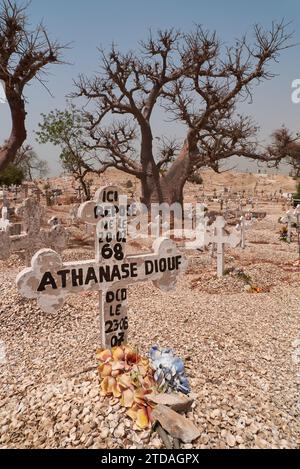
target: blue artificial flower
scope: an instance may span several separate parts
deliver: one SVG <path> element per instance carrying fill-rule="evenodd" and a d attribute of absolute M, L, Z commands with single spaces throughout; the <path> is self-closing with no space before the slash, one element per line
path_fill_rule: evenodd
<path fill-rule="evenodd" d="M 150 362 L 151 366 L 155 372 L 154 375 L 154 379 L 157 384 L 160 391 L 165 392 L 172 390 L 188 394 L 190 393 L 190 386 L 187 378 L 185 374 L 184 363 L 180 358 L 176 357 L 173 350 L 168 348 L 160 349 L 156 346 L 153 346 L 149 353 Z"/>

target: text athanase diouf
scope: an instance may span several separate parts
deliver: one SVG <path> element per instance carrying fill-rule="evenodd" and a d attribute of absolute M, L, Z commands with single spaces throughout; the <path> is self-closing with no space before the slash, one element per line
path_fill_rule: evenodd
<path fill-rule="evenodd" d="M 46 312 L 53 312 L 62 307 L 68 295 L 89 291 L 100 291 L 100 301 L 101 342 L 103 347 L 112 347 L 127 342 L 128 321 L 127 312 L 127 286 L 131 284 L 151 280 L 159 288 L 165 292 L 175 287 L 177 276 L 186 269 L 187 262 L 173 241 L 165 238 L 158 238 L 153 245 L 153 253 L 136 255 L 126 255 L 126 220 L 128 205 L 122 206 L 123 197 L 118 187 L 110 186 L 101 189 L 96 193 L 95 200 L 84 203 L 79 207 L 78 218 L 87 223 L 97 225 L 95 245 L 95 259 L 83 261 L 63 263 L 61 257 L 53 250 L 44 249 L 36 253 L 32 260 L 31 267 L 24 270 L 17 276 L 17 286 L 22 295 L 27 298 L 36 298 L 41 309 Z"/>

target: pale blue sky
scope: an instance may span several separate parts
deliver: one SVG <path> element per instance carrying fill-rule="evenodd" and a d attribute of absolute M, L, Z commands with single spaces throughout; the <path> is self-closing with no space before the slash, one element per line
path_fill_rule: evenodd
<path fill-rule="evenodd" d="M 254 0 L 247 2 L 232 0 L 223 1 L 189 0 L 182 1 L 166 0 L 125 0 L 98 1 L 94 0 L 79 1 L 75 0 L 32 0 L 29 10 L 32 24 L 36 23 L 43 18 L 51 36 L 63 42 L 73 42 L 72 49 L 65 52 L 66 60 L 73 64 L 53 67 L 48 78 L 48 85 L 54 97 L 49 96 L 42 86 L 36 82 L 25 91 L 29 101 L 27 126 L 29 142 L 33 144 L 40 156 L 48 161 L 53 174 L 60 172 L 58 161 L 59 150 L 50 146 L 41 146 L 35 143 L 33 132 L 37 127 L 42 112 L 48 112 L 55 108 L 64 108 L 65 97 L 72 89 L 72 79 L 77 77 L 80 72 L 91 74 L 97 69 L 98 63 L 97 45 L 109 46 L 113 40 L 124 50 L 136 48 L 138 41 L 146 38 L 149 28 L 155 29 L 173 26 L 187 31 L 193 27 L 194 23 L 198 23 L 211 30 L 216 29 L 220 38 L 230 44 L 238 37 L 248 32 L 251 37 L 251 26 L 258 22 L 267 28 L 275 20 L 285 19 L 293 22 L 292 27 L 295 31 L 295 42 L 300 43 L 300 2 L 296 0 L 274 1 L 268 0 Z M 296 105 L 291 102 L 291 84 L 294 79 L 300 78 L 300 45 L 283 52 L 279 64 L 272 69 L 280 75 L 271 81 L 257 87 L 254 94 L 254 102 L 250 105 L 243 105 L 243 112 L 251 115 L 262 128 L 262 138 L 267 137 L 272 131 L 283 123 L 295 131 L 300 130 L 300 104 Z M 0 103 L 0 142 L 8 135 L 10 126 L 8 107 Z M 155 115 L 153 132 L 158 133 L 163 128 L 172 135 L 181 134 L 181 129 L 174 124 L 163 125 L 164 114 Z"/>

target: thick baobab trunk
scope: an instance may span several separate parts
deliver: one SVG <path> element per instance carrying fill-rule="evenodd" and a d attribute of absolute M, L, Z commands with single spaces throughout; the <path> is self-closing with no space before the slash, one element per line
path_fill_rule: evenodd
<path fill-rule="evenodd" d="M 183 203 L 183 189 L 184 185 L 178 184 L 173 184 L 167 180 L 164 176 L 161 176 L 158 181 L 151 178 L 147 178 L 147 180 L 142 180 L 142 201 L 145 205 L 149 207 L 153 203 L 167 203 L 171 205 L 176 202 Z"/>
<path fill-rule="evenodd" d="M 169 169 L 163 176 L 158 174 L 158 178 L 150 177 L 142 179 L 143 202 L 148 206 L 152 203 L 166 203 L 170 204 L 177 203 L 183 204 L 183 192 L 185 184 L 188 178 L 190 169 L 189 146 L 187 142 L 186 142 L 183 147 L 179 156 Z"/>
<path fill-rule="evenodd" d="M 17 152 L 25 141 L 27 136 L 25 126 L 25 116 L 26 118 L 25 105 L 24 100 L 14 91 L 12 92 L 7 89 L 6 94 L 8 103 L 10 108 L 12 124 L 12 128 L 11 133 L 9 138 L 0 149 L 0 171 L 4 170 L 10 163 L 12 163 L 17 153 Z"/>
<path fill-rule="evenodd" d="M 156 202 L 163 203 L 163 195 L 161 189 L 160 173 L 156 165 L 155 161 L 153 157 L 153 138 L 151 130 L 150 125 L 144 125 L 142 131 L 141 159 L 142 171 L 143 176 L 141 178 L 142 193 L 142 197 L 141 201 L 148 207 L 152 202 Z"/>

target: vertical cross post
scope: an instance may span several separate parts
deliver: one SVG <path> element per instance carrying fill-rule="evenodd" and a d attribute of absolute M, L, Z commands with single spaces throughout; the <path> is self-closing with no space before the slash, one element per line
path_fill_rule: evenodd
<path fill-rule="evenodd" d="M 297 206 L 294 212 L 294 216 L 296 217 L 296 228 L 297 232 L 298 250 L 298 259 L 300 262 L 300 205 L 297 205 Z"/>
<path fill-rule="evenodd" d="M 291 211 L 288 211 L 287 214 L 287 221 L 288 227 L 287 238 L 287 242 L 290 243 L 291 243 L 292 231 L 292 223 L 293 215 Z"/>
<path fill-rule="evenodd" d="M 126 224 L 127 206 L 122 196 L 117 188 L 102 190 L 101 198 L 97 197 L 100 202 L 102 198 L 102 220 L 97 224 L 96 243 L 96 260 L 99 264 L 103 262 L 121 266 L 126 256 L 127 230 Z M 106 290 L 99 293 L 99 298 L 101 330 L 101 343 L 103 348 L 112 348 L 127 342 L 128 338 L 127 296 L 127 286 L 122 287 L 113 285 Z"/>
<path fill-rule="evenodd" d="M 127 230 L 126 222 L 127 220 L 127 198 L 121 195 L 119 188 L 114 186 L 107 186 L 97 191 L 95 198 L 96 203 L 90 201 L 81 205 L 78 210 L 78 218 L 90 225 L 96 225 L 95 248 L 95 260 L 97 264 L 116 265 L 120 266 L 124 261 L 126 254 Z M 101 346 L 104 348 L 111 348 L 127 342 L 128 321 L 127 312 L 127 287 L 122 287 L 115 285 L 108 285 L 107 289 L 102 289 L 99 293 L 99 301 L 100 323 Z"/>
<path fill-rule="evenodd" d="M 246 226 L 245 217 L 243 216 L 241 216 L 240 221 L 241 239 L 241 248 L 244 249 L 246 248 Z"/>
<path fill-rule="evenodd" d="M 217 247 L 217 276 L 219 277 L 223 277 L 224 273 L 224 236 L 225 220 L 221 217 L 217 217 L 216 221 L 214 225 L 215 237 L 215 243 Z"/>
<path fill-rule="evenodd" d="M 220 279 L 224 274 L 224 260 L 225 244 L 229 245 L 234 248 L 240 244 L 240 240 L 235 232 L 231 233 L 230 235 L 226 233 L 225 229 L 226 223 L 222 216 L 217 217 L 215 222 L 212 226 L 212 231 L 211 242 L 217 246 L 217 275 Z"/>
<path fill-rule="evenodd" d="M 10 225 L 8 214 L 8 209 L 5 205 L 2 209 L 1 213 L 0 224 L 0 231 L 7 231 Z"/>
<path fill-rule="evenodd" d="M 186 259 L 179 251 L 175 243 L 163 237 L 155 241 L 153 245 L 153 252 L 126 256 L 125 252 L 127 228 L 126 223 L 128 206 L 117 188 L 111 186 L 102 189 L 97 192 L 95 200 L 84 203 L 79 207 L 78 217 L 87 223 L 96 225 L 96 248 L 95 258 L 91 260 L 64 263 L 59 255 L 53 250 L 43 249 L 35 254 L 31 263 L 31 267 L 24 270 L 17 276 L 17 286 L 23 296 L 27 298 L 36 298 L 42 310 L 49 313 L 56 311 L 62 307 L 68 295 L 89 291 L 100 292 L 99 303 L 101 327 L 101 346 L 107 348 L 112 348 L 127 341 L 128 321 L 126 310 L 128 285 L 141 282 L 152 281 L 154 285 L 164 291 L 168 291 L 174 288 L 179 273 L 184 271 L 187 265 Z"/>

